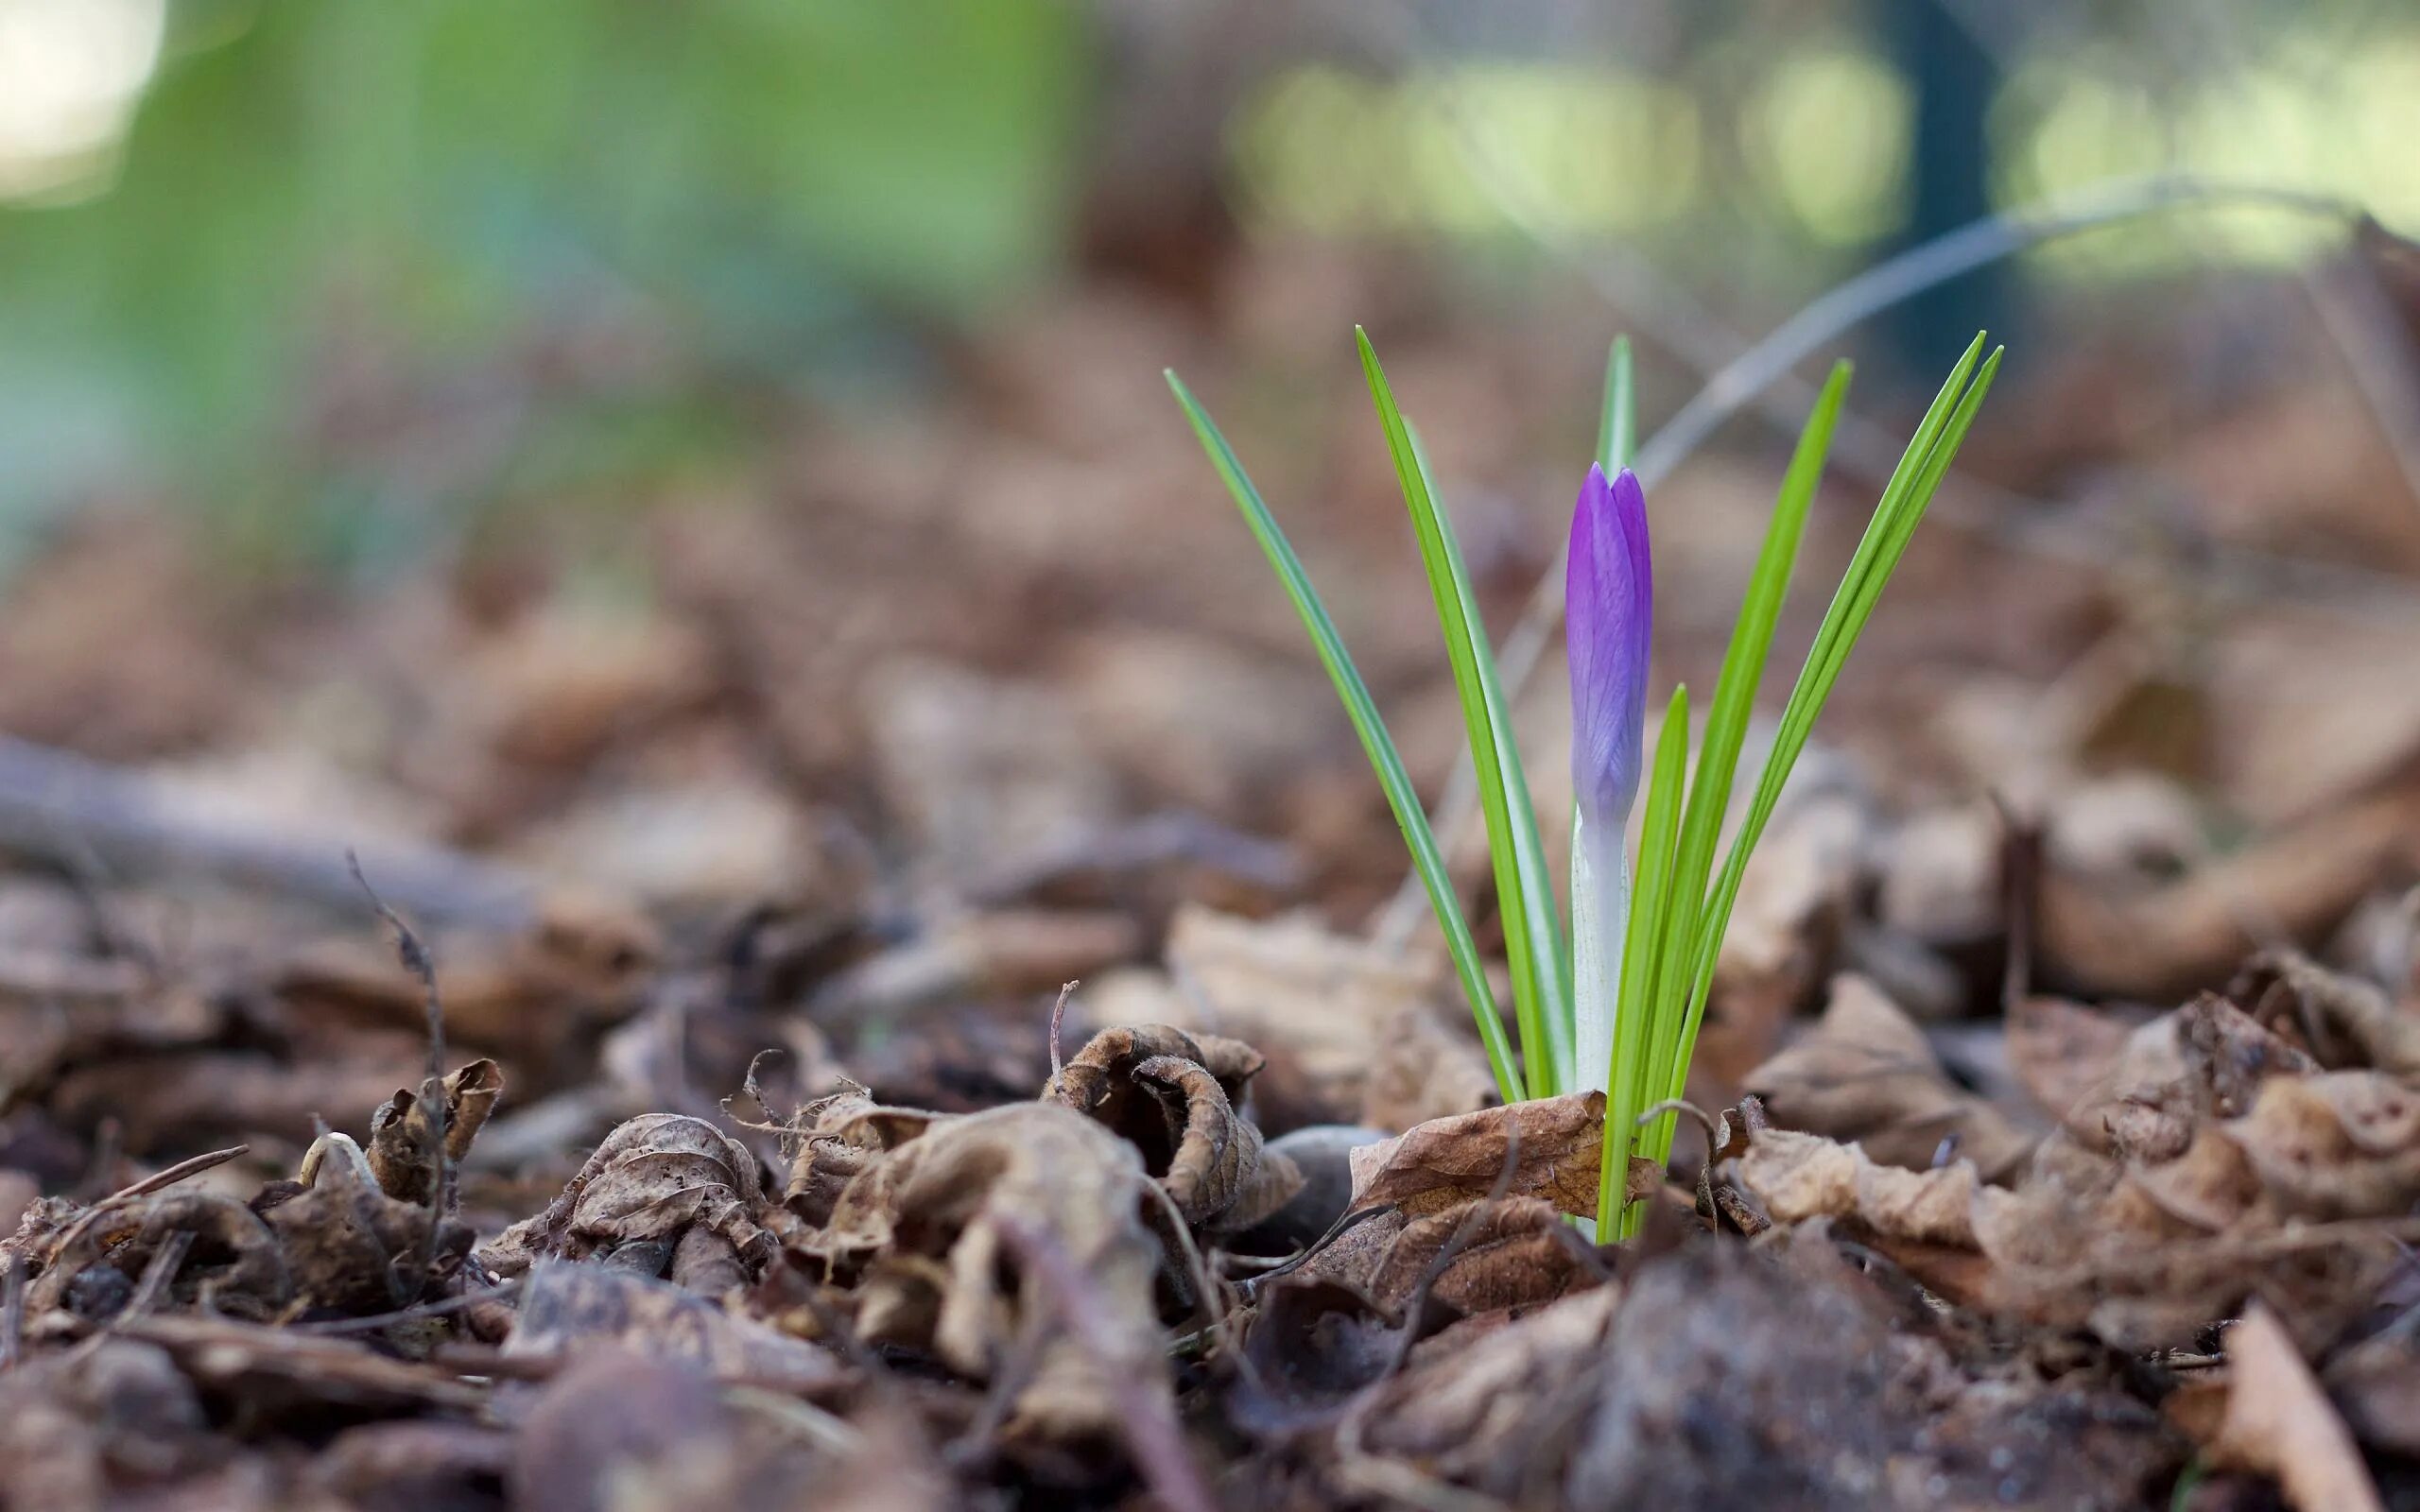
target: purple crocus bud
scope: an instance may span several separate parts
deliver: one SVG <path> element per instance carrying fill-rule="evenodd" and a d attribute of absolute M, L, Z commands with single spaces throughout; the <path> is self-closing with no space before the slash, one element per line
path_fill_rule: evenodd
<path fill-rule="evenodd" d="M 1634 474 L 1625 468 L 1610 483 L 1599 466 L 1592 466 L 1578 499 L 1570 532 L 1566 581 L 1566 623 L 1573 714 L 1572 752 L 1576 798 L 1585 820 L 1602 835 L 1625 822 L 1639 782 L 1652 599 L 1651 570 L 1643 491 Z"/>

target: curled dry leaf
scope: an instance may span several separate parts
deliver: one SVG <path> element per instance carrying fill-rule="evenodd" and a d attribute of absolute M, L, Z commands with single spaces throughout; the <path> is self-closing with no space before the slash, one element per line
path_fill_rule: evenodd
<path fill-rule="evenodd" d="M 1264 1064 L 1257 1053 L 1240 1042 L 1207 1035 L 1197 1039 L 1166 1024 L 1102 1030 L 1046 1087 L 1043 1099 L 1089 1116 L 1132 1143 L 1186 1223 L 1215 1233 L 1239 1232 L 1273 1213 L 1302 1187 L 1304 1177 L 1289 1160 L 1266 1152 L 1258 1129 L 1236 1109 L 1248 1081 Z"/>
<path fill-rule="evenodd" d="M 608 1136 L 548 1208 L 508 1229 L 479 1251 L 480 1259 L 498 1276 L 518 1276 L 542 1258 L 579 1259 L 627 1244 L 659 1244 L 658 1267 L 666 1263 L 684 1231 L 698 1225 L 719 1236 L 752 1269 L 773 1252 L 777 1240 L 764 1225 L 766 1204 L 753 1154 L 712 1125 L 688 1115 L 657 1112 L 628 1121 Z"/>
<path fill-rule="evenodd" d="M 811 1225 L 826 1224 L 846 1185 L 889 1149 L 917 1136 L 938 1114 L 877 1105 L 864 1089 L 853 1087 L 816 1100 L 802 1108 L 783 1141 L 791 1164 L 783 1202 L 791 1212 Z"/>
<path fill-rule="evenodd" d="M 989 1380 L 1037 1339 L 1042 1341 L 1015 1392 L 1009 1428 L 1051 1438 L 1109 1435 L 1127 1418 L 1119 1398 L 1141 1390 L 1169 1400 L 1152 1290 L 1162 1255 L 1139 1216 L 1145 1175 L 1137 1150 L 1102 1125 L 1049 1101 L 934 1121 L 922 1134 L 888 1153 L 849 1183 L 824 1229 L 805 1245 L 838 1278 L 854 1281 L 857 1331 L 870 1342 L 930 1351 L 961 1375 Z M 1129 1358 L 1156 1363 L 1138 1376 L 1130 1366 L 1114 1374 L 1065 1329 L 1042 1280 L 1025 1272 L 999 1228 L 1003 1219 L 1041 1231 L 1088 1278 L 1101 1324 L 1129 1342 Z"/>
<path fill-rule="evenodd" d="M 1881 1237 L 1919 1244 L 1973 1249 L 1977 1244 L 1972 1211 L 1980 1184 L 1973 1163 L 1962 1160 L 1939 1169 L 1917 1171 L 1874 1162 L 1860 1147 L 1793 1130 L 1771 1129 L 1754 1135 L 1739 1161 L 1739 1178 L 1777 1223 L 1793 1224 L 1820 1217 L 1851 1219 Z"/>
<path fill-rule="evenodd" d="M 332 1133 L 316 1142 L 303 1161 L 300 1179 L 288 1190 L 272 1189 L 253 1203 L 274 1234 L 291 1280 L 294 1302 L 304 1309 L 328 1309 L 355 1314 L 385 1312 L 406 1306 L 423 1295 L 429 1281 L 454 1273 L 469 1251 L 475 1235 L 469 1227 L 451 1215 L 440 1221 L 433 1235 L 426 1201 L 401 1200 L 381 1189 L 371 1160 L 349 1137 Z"/>
<path fill-rule="evenodd" d="M 2227 1332 L 2228 1383 L 2223 1412 L 2204 1449 L 2214 1465 L 2276 1478 L 2297 1512 L 2384 1512 L 2384 1503 L 2351 1435 L 2313 1376 L 2290 1334 L 2269 1309 L 2256 1304 Z"/>
<path fill-rule="evenodd" d="M 1972 1164 L 1985 1179 L 1997 1179 L 2018 1164 L 2032 1141 L 1989 1102 L 1954 1085 L 1919 1028 L 1868 979 L 1845 973 L 1833 980 L 1828 1005 L 1815 1028 L 1747 1075 L 1745 1087 L 1763 1100 L 1776 1124 L 1861 1144 L 1876 1161 L 1918 1169 L 1929 1166 L 1945 1144 Z"/>
<path fill-rule="evenodd" d="M 430 1120 L 425 1103 L 409 1090 L 400 1090 L 372 1115 L 367 1160 L 381 1191 L 402 1201 L 424 1205 L 431 1200 L 434 1173 L 429 1158 Z M 483 1058 L 458 1069 L 445 1079 L 445 1159 L 459 1163 L 493 1109 L 504 1087 L 501 1070 L 493 1060 Z"/>
<path fill-rule="evenodd" d="M 2420 1076 L 2420 1014 L 2400 1009 L 2377 984 L 2327 969 L 2294 950 L 2263 951 L 2249 960 L 2229 986 L 2225 994 L 2256 1021 L 2292 1036 L 2324 1065 L 2336 1069 L 2366 1067 L 2405 1077 Z"/>

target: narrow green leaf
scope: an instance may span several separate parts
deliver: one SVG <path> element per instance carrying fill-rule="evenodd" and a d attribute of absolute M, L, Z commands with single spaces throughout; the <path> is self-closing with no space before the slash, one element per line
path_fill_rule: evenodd
<path fill-rule="evenodd" d="M 1461 550 L 1439 501 L 1418 442 L 1398 407 L 1367 335 L 1357 327 L 1357 338 L 1369 387 L 1393 458 L 1443 634 L 1475 763 L 1513 986 L 1516 1022 L 1530 1096 L 1549 1096 L 1564 1082 L 1569 1057 L 1567 1006 L 1560 960 L 1564 949 L 1559 915 L 1505 696 Z"/>
<path fill-rule="evenodd" d="M 1609 477 L 1630 464 L 1634 454 L 1635 418 L 1634 379 L 1632 347 L 1627 335 L 1616 336 L 1610 347 L 1602 401 L 1597 459 Z"/>
<path fill-rule="evenodd" d="M 1678 1054 L 1694 975 L 1678 963 L 1692 963 L 1708 883 L 1741 750 L 1813 498 L 1816 494 L 1850 379 L 1851 368 L 1845 361 L 1836 364 L 1803 430 L 1779 491 L 1725 656 L 1701 740 L 1701 750 L 1681 831 L 1671 909 L 1657 957 L 1675 963 L 1660 979 L 1652 1040 L 1664 1054 Z M 1667 1117 L 1642 1143 L 1649 1156 L 1668 1155 L 1677 1120 Z M 1672 1081 L 1672 1067 L 1660 1063 L 1650 1083 L 1660 1087 Z"/>
<path fill-rule="evenodd" d="M 1599 1238 L 1628 1236 L 1635 1223 L 1625 1198 L 1629 1156 L 1638 1144 L 1636 1123 L 1650 1101 L 1650 1073 L 1663 1058 L 1651 1040 L 1658 968 L 1678 971 L 1680 963 L 1658 963 L 1653 946 L 1664 936 L 1670 902 L 1688 745 L 1689 706 L 1685 684 L 1674 689 L 1659 731 L 1642 826 L 1637 881 L 1628 925 L 1614 1034 L 1614 1054 L 1608 1071 L 1607 1118 L 1601 1153 L 1599 1206 Z M 1606 1228 L 1605 1214 L 1616 1214 L 1612 1229 Z"/>
<path fill-rule="evenodd" d="M 1521 1099 L 1522 1085 L 1475 941 L 1460 909 L 1443 856 L 1419 797 L 1368 691 L 1300 560 L 1223 435 L 1171 369 L 1165 376 L 1201 442 L 1260 545 L 1305 626 L 1380 782 L 1430 901 L 1486 1049 L 1500 1092 L 1508 1103 Z"/>
<path fill-rule="evenodd" d="M 1975 370 L 1984 337 L 1979 335 L 1927 411 L 1889 483 L 1818 632 L 1784 712 L 1775 741 L 1697 933 L 1693 988 L 1667 1096 L 1680 1097 L 1710 988 L 1719 949 L 1747 864 L 1811 729 L 1882 591 L 1958 450 L 1995 376 L 2002 354 L 1997 349 Z"/>

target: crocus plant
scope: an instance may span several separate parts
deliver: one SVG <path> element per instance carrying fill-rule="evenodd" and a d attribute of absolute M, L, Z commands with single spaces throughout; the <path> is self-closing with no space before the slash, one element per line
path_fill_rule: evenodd
<path fill-rule="evenodd" d="M 1365 334 L 1359 353 L 1420 546 L 1462 710 L 1490 844 L 1517 1045 L 1505 1022 L 1436 837 L 1398 753 L 1304 568 L 1222 435 L 1172 372 L 1169 384 L 1305 624 L 1378 777 L 1426 891 L 1504 1099 L 1601 1091 L 1607 1112 L 1598 1209 L 1606 1238 L 1633 1232 L 1639 1209 L 1620 1200 L 1633 1160 L 1664 1167 L 1727 921 L 1748 862 L 1824 702 L 1973 421 L 2000 361 L 1977 336 L 1914 431 L 1815 635 L 1719 871 L 1715 868 L 1758 684 L 1848 381 L 1847 364 L 1836 365 L 1798 440 L 1722 662 L 1690 773 L 1690 700 L 1685 685 L 1671 691 L 1647 772 L 1642 770 L 1654 592 L 1644 489 L 1627 466 L 1633 431 L 1628 346 L 1613 345 L 1596 463 L 1582 485 L 1569 533 L 1564 595 L 1573 716 L 1570 929 L 1566 936 L 1499 677 L 1464 564 L 1415 433 L 1402 415 Z M 1634 844 L 1630 818 L 1644 776 L 1646 796 Z"/>

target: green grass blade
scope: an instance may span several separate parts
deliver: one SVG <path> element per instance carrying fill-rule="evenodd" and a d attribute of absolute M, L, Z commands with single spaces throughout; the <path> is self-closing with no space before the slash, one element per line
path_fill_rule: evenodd
<path fill-rule="evenodd" d="M 1455 968 L 1474 1015 L 1501 1094 L 1509 1102 L 1520 1100 L 1523 1086 L 1474 939 L 1458 904 L 1445 864 L 1418 795 L 1367 689 L 1301 562 L 1228 442 L 1172 369 L 1165 375 L 1176 398 L 1305 625 L 1377 777 L 1429 897 Z"/>
<path fill-rule="evenodd" d="M 1706 720 L 1679 843 L 1672 904 L 1658 958 L 1692 964 L 1708 883 L 1744 740 L 1808 515 L 1846 394 L 1852 368 L 1842 361 L 1836 364 L 1797 442 L 1781 488 L 1723 661 Z M 1694 975 L 1676 964 L 1660 981 L 1652 1041 L 1666 1054 L 1678 1054 Z M 1643 1143 L 1649 1156 L 1668 1155 L 1677 1121 L 1667 1118 Z M 1658 1066 L 1651 1084 L 1663 1087 L 1672 1079 L 1669 1063 Z"/>
<path fill-rule="evenodd" d="M 1439 501 L 1418 442 L 1395 401 L 1367 335 L 1357 328 L 1357 339 L 1369 386 L 1394 462 L 1443 633 L 1475 763 L 1514 990 L 1515 1017 L 1530 1096 L 1550 1096 L 1564 1081 L 1569 1057 L 1566 1002 L 1560 961 L 1564 947 L 1555 897 L 1504 694 L 1461 550 Z"/>
<path fill-rule="evenodd" d="M 1928 410 L 1890 481 L 1827 612 L 1787 704 L 1774 743 L 1697 933 L 1693 987 L 1677 1058 L 1673 1063 L 1666 1096 L 1680 1097 L 1710 988 L 1720 944 L 1747 864 L 1811 729 L 1876 602 L 1970 426 L 1996 375 L 2001 353 L 1996 350 L 1975 369 L 1983 338 L 1979 335 Z"/>
<path fill-rule="evenodd" d="M 1626 335 L 1615 337 L 1609 352 L 1596 458 L 1610 477 L 1630 465 L 1634 455 L 1635 421 L 1634 373 L 1631 343 Z"/>
<path fill-rule="evenodd" d="M 1659 731 L 1643 821 L 1636 885 L 1627 930 L 1608 1083 L 1607 1119 L 1602 1145 L 1599 1204 L 1599 1238 L 1626 1237 L 1634 1225 L 1632 1213 L 1623 1201 L 1630 1155 L 1637 1144 L 1635 1123 L 1650 1100 L 1650 1071 L 1662 1061 L 1651 1038 L 1659 965 L 1653 944 L 1664 936 L 1670 903 L 1688 744 L 1689 704 L 1685 684 L 1674 689 Z M 1608 1212 L 1616 1214 L 1611 1229 L 1604 1221 Z M 1680 971 L 1677 961 L 1663 969 Z"/>

